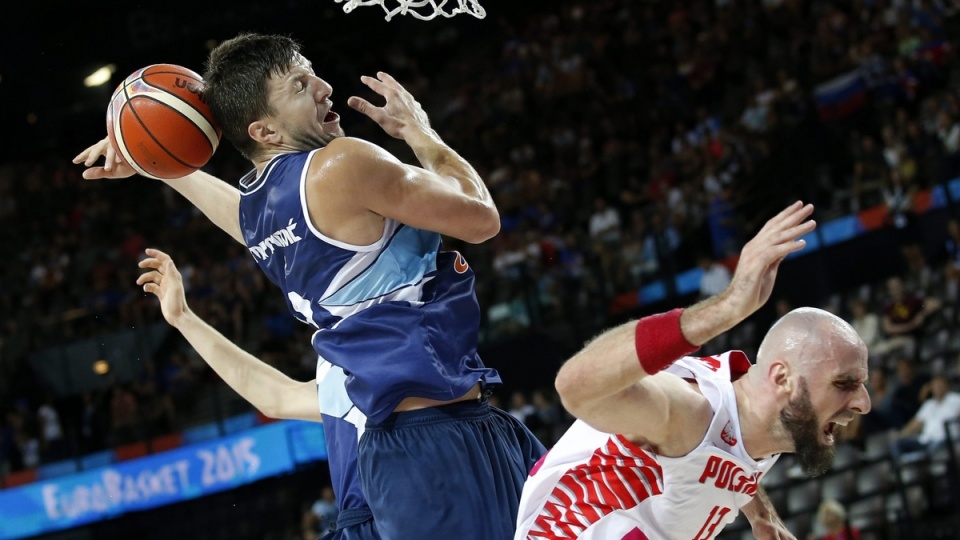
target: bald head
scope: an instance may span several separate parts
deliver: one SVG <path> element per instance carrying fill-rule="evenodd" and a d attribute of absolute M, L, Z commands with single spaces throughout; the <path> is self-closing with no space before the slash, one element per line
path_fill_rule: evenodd
<path fill-rule="evenodd" d="M 767 366 L 775 360 L 781 360 L 803 373 L 816 368 L 820 363 L 837 358 L 864 358 L 867 353 L 865 344 L 856 332 L 847 322 L 833 314 L 817 308 L 804 307 L 790 311 L 774 324 L 763 339 L 757 357 L 757 366 Z"/>

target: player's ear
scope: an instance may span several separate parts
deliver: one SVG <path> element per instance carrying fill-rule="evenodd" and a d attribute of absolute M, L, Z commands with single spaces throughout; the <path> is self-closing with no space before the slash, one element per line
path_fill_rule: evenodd
<path fill-rule="evenodd" d="M 781 360 L 776 360 L 771 363 L 768 373 L 769 380 L 778 393 L 788 397 L 792 394 L 794 383 L 790 367 L 787 363 Z"/>
<path fill-rule="evenodd" d="M 267 120 L 261 119 L 253 122 L 248 125 L 248 135 L 256 142 L 267 145 L 273 145 L 281 143 L 281 136 Z"/>

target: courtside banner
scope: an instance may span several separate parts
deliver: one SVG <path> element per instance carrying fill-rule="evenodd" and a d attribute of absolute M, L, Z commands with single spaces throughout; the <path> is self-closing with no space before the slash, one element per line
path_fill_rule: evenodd
<path fill-rule="evenodd" d="M 288 437 L 289 423 L 284 422 L 258 427 L 239 434 L 85 472 L 0 491 L 0 539 L 21 538 L 110 518 L 129 512 L 157 507 L 229 489 L 267 477 L 287 472 L 294 468 L 293 454 Z"/>

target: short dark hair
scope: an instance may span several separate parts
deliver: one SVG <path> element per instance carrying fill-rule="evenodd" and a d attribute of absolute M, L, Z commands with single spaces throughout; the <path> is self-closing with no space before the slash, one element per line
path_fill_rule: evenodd
<path fill-rule="evenodd" d="M 256 143 L 247 133 L 249 124 L 273 112 L 268 101 L 267 81 L 271 75 L 282 75 L 291 68 L 295 54 L 300 52 L 300 44 L 286 36 L 245 33 L 224 42 L 211 51 L 203 77 L 205 85 L 204 96 L 225 136 L 245 158 L 251 159 L 256 151 Z"/>

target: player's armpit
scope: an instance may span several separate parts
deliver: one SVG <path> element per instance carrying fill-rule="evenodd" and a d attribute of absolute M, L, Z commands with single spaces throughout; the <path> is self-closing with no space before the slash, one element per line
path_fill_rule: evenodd
<path fill-rule="evenodd" d="M 316 188 L 313 192 L 323 194 L 316 198 L 318 203 L 328 207 L 321 199 L 328 194 L 341 201 L 345 207 L 354 206 L 354 212 L 367 211 L 421 229 L 433 231 L 472 243 L 478 243 L 487 240 L 499 231 L 500 221 L 496 208 L 478 177 L 469 182 L 437 174 L 415 166 L 404 164 L 380 147 L 358 139 L 340 138 L 328 145 L 317 163 L 311 165 L 311 181 Z M 314 207 L 308 192 L 308 202 L 311 206 L 311 217 L 325 234 L 324 228 L 338 227 L 338 221 L 326 217 L 321 211 L 313 212 Z"/>

